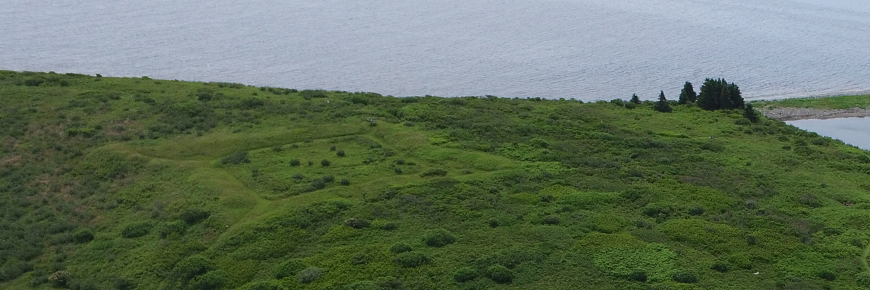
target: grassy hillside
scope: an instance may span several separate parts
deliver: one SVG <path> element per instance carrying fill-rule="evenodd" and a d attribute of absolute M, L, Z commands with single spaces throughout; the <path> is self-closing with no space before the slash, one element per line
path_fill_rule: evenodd
<path fill-rule="evenodd" d="M 870 108 L 870 95 L 857 95 L 853 96 L 826 97 L 810 98 L 799 98 L 770 101 L 764 101 L 752 102 L 758 108 L 763 108 L 767 107 L 772 108 L 793 107 L 798 108 L 809 108 L 829 110 L 841 109 L 864 108 Z"/>
<path fill-rule="evenodd" d="M 748 122 L 739 111 L 704 111 L 692 106 L 675 106 L 672 113 L 657 113 L 648 102 L 629 110 L 620 102 L 586 103 L 567 100 L 414 97 L 396 98 L 376 94 L 263 88 L 232 84 L 0 71 L 0 244 L 0 289 L 577 289 L 860 289 L 870 286 L 870 272 L 866 260 L 870 236 L 870 153 L 775 121 Z"/>

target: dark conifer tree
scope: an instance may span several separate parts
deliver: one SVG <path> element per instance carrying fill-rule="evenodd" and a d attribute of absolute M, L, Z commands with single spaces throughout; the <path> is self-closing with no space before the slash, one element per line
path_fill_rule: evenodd
<path fill-rule="evenodd" d="M 703 109 L 708 110 L 744 108 L 745 104 L 738 86 L 733 83 L 729 84 L 723 79 L 711 79 L 707 78 L 701 88 L 701 93 L 698 97 L 697 104 Z"/>
<path fill-rule="evenodd" d="M 654 107 L 656 111 L 668 113 L 673 111 L 669 104 L 662 90 L 659 97 L 659 98 Z"/>
<path fill-rule="evenodd" d="M 745 108 L 745 104 L 738 86 L 736 84 L 732 83 L 728 85 L 728 89 L 729 93 L 728 97 L 730 101 L 731 108 Z"/>
<path fill-rule="evenodd" d="M 759 117 L 757 113 L 751 104 L 745 104 L 744 109 L 744 114 L 743 112 L 744 117 L 750 120 L 751 122 L 756 123 L 758 122 L 760 118 Z"/>
<path fill-rule="evenodd" d="M 638 99 L 640 98 L 635 94 L 633 94 L 630 100 L 631 103 L 639 104 L 642 102 Z"/>
<path fill-rule="evenodd" d="M 693 88 L 692 84 L 688 81 L 684 84 L 684 88 L 683 88 L 679 97 L 679 103 L 682 104 L 692 103 L 696 102 L 697 98 L 697 95 Z"/>
<path fill-rule="evenodd" d="M 702 86 L 700 90 L 700 95 L 698 96 L 697 103 L 702 109 L 707 110 L 714 110 L 719 109 L 719 99 L 717 96 L 721 93 L 721 89 L 718 81 L 713 79 L 707 78 Z"/>

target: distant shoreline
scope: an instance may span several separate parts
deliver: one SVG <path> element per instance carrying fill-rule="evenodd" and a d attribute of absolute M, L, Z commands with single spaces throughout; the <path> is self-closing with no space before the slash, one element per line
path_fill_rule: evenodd
<path fill-rule="evenodd" d="M 781 121 L 788 121 L 814 119 L 850 118 L 855 117 L 870 117 L 870 109 L 857 108 L 847 109 L 834 109 L 828 110 L 809 108 L 781 107 L 783 108 L 763 109 L 759 110 L 766 116 L 769 118 Z"/>

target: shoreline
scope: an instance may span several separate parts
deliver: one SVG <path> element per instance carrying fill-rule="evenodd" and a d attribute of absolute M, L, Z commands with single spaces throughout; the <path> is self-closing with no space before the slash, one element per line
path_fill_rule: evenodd
<path fill-rule="evenodd" d="M 789 121 L 815 119 L 851 118 L 856 118 L 870 117 L 870 109 L 859 108 L 843 109 L 836 109 L 828 110 L 809 108 L 783 107 L 778 108 L 768 109 L 759 109 L 766 117 L 780 121 Z"/>

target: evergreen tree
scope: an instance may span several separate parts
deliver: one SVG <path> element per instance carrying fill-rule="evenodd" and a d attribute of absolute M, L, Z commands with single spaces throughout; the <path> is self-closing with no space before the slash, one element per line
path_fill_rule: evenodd
<path fill-rule="evenodd" d="M 736 84 L 732 83 L 728 85 L 728 88 L 731 108 L 745 108 L 745 104 L 738 86 Z"/>
<path fill-rule="evenodd" d="M 673 111 L 669 104 L 662 90 L 659 97 L 659 98 L 654 107 L 656 111 L 668 113 Z"/>
<path fill-rule="evenodd" d="M 710 110 L 744 108 L 745 104 L 738 86 L 733 83 L 729 84 L 723 79 L 711 79 L 707 78 L 701 88 L 701 93 L 697 99 L 697 104 L 702 108 L 706 110 Z"/>
<path fill-rule="evenodd" d="M 757 113 L 751 104 L 745 104 L 743 116 L 748 119 L 752 122 L 757 123 L 760 119 Z"/>
<path fill-rule="evenodd" d="M 635 94 L 633 94 L 630 100 L 630 102 L 635 104 L 639 104 L 642 102 L 638 99 L 640 98 Z"/>
<path fill-rule="evenodd" d="M 684 88 L 683 88 L 679 97 L 679 104 L 683 104 L 692 103 L 696 102 L 697 98 L 697 95 L 693 88 L 692 84 L 688 81 L 684 84 Z"/>

